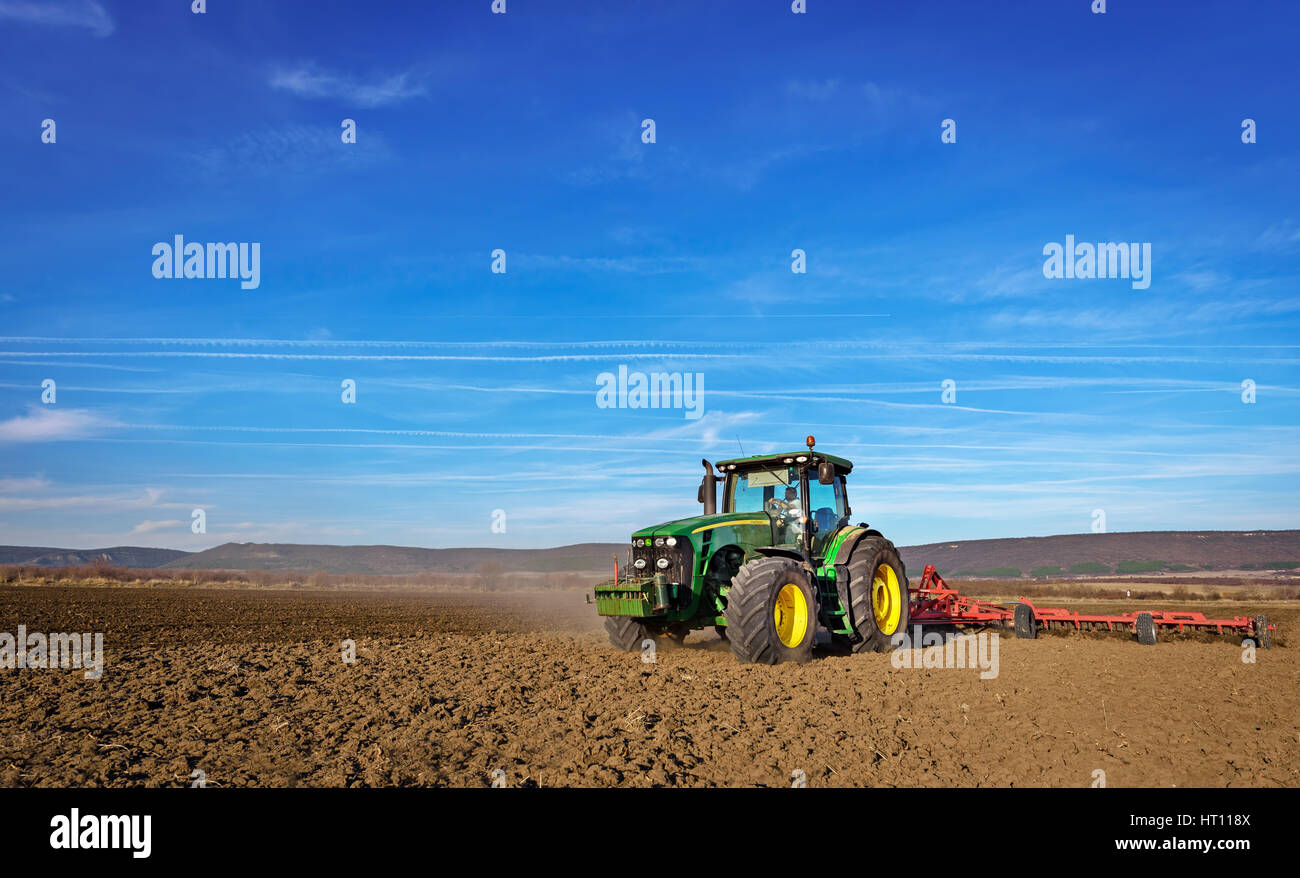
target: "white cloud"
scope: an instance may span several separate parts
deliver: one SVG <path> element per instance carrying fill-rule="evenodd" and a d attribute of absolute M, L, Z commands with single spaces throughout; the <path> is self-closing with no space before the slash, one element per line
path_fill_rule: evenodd
<path fill-rule="evenodd" d="M 797 79 L 787 82 L 785 90 L 786 94 L 793 97 L 816 101 L 825 101 L 834 95 L 838 89 L 840 82 L 837 78 L 829 78 L 821 81 Z"/>
<path fill-rule="evenodd" d="M 409 71 L 393 75 L 374 82 L 362 82 L 343 75 L 325 71 L 310 63 L 291 68 L 279 68 L 272 73 L 270 85 L 298 96 L 311 99 L 337 99 L 359 107 L 370 108 L 395 104 L 426 93 L 426 87 Z"/>
<path fill-rule="evenodd" d="M 1184 304 L 1152 304 L 1139 306 L 1038 308 L 1003 309 L 987 317 L 987 325 L 995 329 L 1029 328 L 1059 330 L 1063 328 L 1096 332 L 1148 334 L 1154 327 L 1183 327 L 1216 324 L 1234 320 L 1259 319 L 1300 311 L 1300 296 L 1271 298 L 1238 296 L 1231 298 L 1208 300 L 1192 306 Z"/>
<path fill-rule="evenodd" d="M 243 174 L 252 173 L 280 176 L 289 173 L 332 172 L 343 169 L 363 167 L 388 159 L 392 153 L 385 139 L 377 132 L 367 132 L 365 151 L 340 148 L 339 129 L 326 126 L 288 125 L 279 128 L 243 131 L 224 141 L 199 147 L 190 155 L 201 173 L 210 178 L 224 178 L 235 173 Z"/>
<path fill-rule="evenodd" d="M 1174 274 L 1175 278 L 1181 280 L 1197 292 L 1225 288 L 1232 282 L 1232 278 L 1220 272 L 1210 269 L 1191 270 Z"/>
<path fill-rule="evenodd" d="M 38 25 L 86 28 L 99 37 L 106 37 L 114 32 L 115 24 L 105 8 L 96 0 L 70 0 L 38 2 L 34 0 L 0 0 L 0 21 L 5 19 Z"/>
<path fill-rule="evenodd" d="M 48 487 L 49 483 L 45 480 L 40 478 L 12 478 L 8 479 L 0 479 L 0 494 L 42 490 Z"/>
<path fill-rule="evenodd" d="M 1258 248 L 1268 250 L 1288 250 L 1300 244 L 1300 227 L 1292 219 L 1287 219 L 1281 222 L 1270 225 L 1257 239 L 1255 243 Z"/>
<path fill-rule="evenodd" d="M 136 534 L 151 533 L 156 531 L 182 527 L 187 523 L 180 520 L 145 520 L 134 526 L 130 532 L 132 535 Z"/>
<path fill-rule="evenodd" d="M 22 415 L 0 422 L 0 442 L 35 442 L 79 439 L 117 425 L 112 421 L 87 410 L 71 409 L 53 409 L 32 406 L 26 415 Z"/>
<path fill-rule="evenodd" d="M 174 508 L 183 504 L 160 502 L 163 493 L 160 489 L 149 488 L 138 494 L 91 494 L 38 497 L 0 497 L 0 511 L 30 511 L 60 509 L 71 509 L 75 510 L 96 509 L 118 510 L 158 508 Z"/>

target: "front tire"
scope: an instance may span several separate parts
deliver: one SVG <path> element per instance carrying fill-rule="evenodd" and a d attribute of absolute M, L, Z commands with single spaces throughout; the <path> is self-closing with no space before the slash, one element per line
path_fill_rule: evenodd
<path fill-rule="evenodd" d="M 653 635 L 645 625 L 630 617 L 620 616 L 607 616 L 604 622 L 611 644 L 622 651 L 632 652 L 641 651 L 642 643 L 645 639 L 653 639 Z"/>
<path fill-rule="evenodd" d="M 908 582 L 904 565 L 893 543 L 881 536 L 867 536 L 853 548 L 848 567 L 853 626 L 858 638 L 851 646 L 853 652 L 886 652 L 892 648 L 891 639 L 899 632 L 906 633 L 909 622 Z"/>
<path fill-rule="evenodd" d="M 740 662 L 772 664 L 788 661 L 803 663 L 810 659 L 817 625 L 817 605 L 809 576 L 801 565 L 788 558 L 763 558 L 746 563 L 736 575 L 728 592 L 725 612 L 727 639 L 733 654 Z"/>

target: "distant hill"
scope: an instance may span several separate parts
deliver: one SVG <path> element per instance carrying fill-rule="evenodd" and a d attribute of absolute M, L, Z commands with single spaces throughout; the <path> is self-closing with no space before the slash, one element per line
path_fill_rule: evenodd
<path fill-rule="evenodd" d="M 174 561 L 163 566 L 173 569 L 253 570 L 312 572 L 320 569 L 331 573 L 391 575 L 422 573 L 474 573 L 487 563 L 499 564 L 503 571 L 548 573 L 612 570 L 613 554 L 626 552 L 624 544 L 587 543 L 544 549 L 512 549 L 478 548 L 433 549 L 391 546 L 353 546 L 235 543 L 227 543 Z"/>
<path fill-rule="evenodd" d="M 1300 568 L 1300 530 L 1276 531 L 1173 531 L 1071 534 L 1042 537 L 953 541 L 900 548 L 900 553 L 911 577 L 918 576 L 925 565 L 932 564 L 947 577 L 976 576 L 1009 577 L 1019 575 L 1106 575 L 1168 571 L 1185 573 L 1206 570 L 1266 569 L 1271 566 L 1282 569 Z"/>
<path fill-rule="evenodd" d="M 122 546 L 100 549 L 81 550 L 39 547 L 0 546 L 0 564 L 16 564 L 46 567 L 78 566 L 101 560 L 131 568 L 156 568 L 185 557 L 191 553 L 179 550 Z"/>
<path fill-rule="evenodd" d="M 1165 531 L 952 541 L 900 548 L 911 578 L 918 578 L 925 564 L 934 564 L 945 577 L 1098 576 L 1167 572 L 1187 574 L 1206 571 L 1288 569 L 1300 571 L 1300 530 L 1278 531 Z M 611 570 L 615 553 L 623 564 L 627 548 L 625 543 L 587 543 L 544 549 L 457 548 L 431 549 L 410 547 L 229 543 L 200 552 L 128 547 L 89 550 L 13 547 L 0 547 L 0 564 L 28 564 L 48 567 L 81 565 L 100 559 L 132 568 L 255 570 L 308 573 L 320 570 L 338 574 L 398 575 L 424 573 L 476 573 L 485 565 L 496 565 L 501 572 L 600 572 Z"/>

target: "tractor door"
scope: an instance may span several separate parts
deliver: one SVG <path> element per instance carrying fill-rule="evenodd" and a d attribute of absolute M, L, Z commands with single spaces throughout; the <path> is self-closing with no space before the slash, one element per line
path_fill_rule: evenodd
<path fill-rule="evenodd" d="M 848 522 L 848 510 L 843 476 L 837 475 L 832 485 L 823 485 L 814 477 L 808 479 L 809 511 L 812 529 L 814 555 L 821 557 L 825 545 L 834 532 Z"/>

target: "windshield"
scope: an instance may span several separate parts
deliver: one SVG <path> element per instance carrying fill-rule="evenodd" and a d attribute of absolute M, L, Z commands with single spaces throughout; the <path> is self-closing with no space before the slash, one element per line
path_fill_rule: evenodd
<path fill-rule="evenodd" d="M 798 545 L 805 526 L 802 510 L 802 487 L 797 467 L 779 467 L 729 474 L 724 513 L 764 513 L 772 520 L 775 545 Z M 815 477 L 808 480 L 809 506 L 814 551 L 818 551 L 835 530 L 847 522 L 848 512 L 843 476 L 837 474 L 832 485 L 822 485 Z"/>
<path fill-rule="evenodd" d="M 797 470 L 791 466 L 768 469 L 730 475 L 731 481 L 726 512 L 771 512 L 772 501 L 779 501 L 784 505 L 790 492 L 794 492 L 794 501 L 797 508 L 799 481 Z"/>

